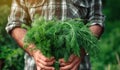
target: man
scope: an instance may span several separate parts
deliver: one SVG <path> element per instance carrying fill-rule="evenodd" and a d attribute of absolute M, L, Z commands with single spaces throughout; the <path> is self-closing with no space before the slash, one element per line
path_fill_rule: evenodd
<path fill-rule="evenodd" d="M 35 14 L 39 14 L 38 15 L 43 17 L 48 20 L 50 20 L 54 17 L 56 17 L 61 20 L 63 20 L 67 18 L 79 18 L 84 20 L 86 25 L 87 22 L 91 23 L 91 25 L 89 27 L 91 31 L 92 31 L 95 36 L 99 38 L 103 31 L 103 23 L 104 17 L 102 13 L 102 9 L 101 7 L 102 5 L 101 0 L 13 0 L 12 4 L 11 11 L 8 21 L 8 23 L 6 27 L 7 32 L 13 37 L 20 46 L 22 48 L 27 52 L 25 55 L 25 70 L 35 70 L 36 67 L 37 69 L 38 70 L 54 70 L 54 67 L 52 66 L 55 61 L 55 59 L 54 57 L 50 58 L 45 57 L 39 50 L 35 50 L 31 51 L 29 50 L 35 48 L 35 46 L 34 44 L 30 44 L 27 49 L 23 48 L 24 43 L 23 40 L 25 35 L 27 31 L 25 29 L 21 28 L 21 24 L 24 23 L 25 23 L 28 25 L 29 25 L 33 22 Z M 60 70 L 90 70 L 90 65 L 88 59 L 89 61 L 87 54 L 86 55 L 84 49 L 82 49 L 81 52 L 82 52 L 82 56 L 80 57 L 74 56 L 76 55 L 71 55 L 68 61 L 69 62 L 66 62 L 62 59 L 59 60 L 60 64 Z"/>

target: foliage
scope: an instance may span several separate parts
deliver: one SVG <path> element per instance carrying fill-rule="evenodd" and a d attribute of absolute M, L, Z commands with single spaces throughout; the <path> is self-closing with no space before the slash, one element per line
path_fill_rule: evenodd
<path fill-rule="evenodd" d="M 24 40 L 26 44 L 34 43 L 36 46 L 43 54 L 44 55 L 48 57 L 54 56 L 56 60 L 60 60 L 58 59 L 63 58 L 67 61 L 69 57 L 72 54 L 76 54 L 74 55 L 80 56 L 80 49 L 81 47 L 86 48 L 85 49 L 89 54 L 94 53 L 94 54 L 98 51 L 97 46 L 97 39 L 95 37 L 88 28 L 86 24 L 85 26 L 84 23 L 79 19 L 68 19 L 63 21 L 55 19 L 50 20 L 46 20 L 42 18 L 38 18 L 40 19 L 34 20 L 34 21 L 31 26 L 32 27 L 26 27 L 27 29 L 27 33 Z M 84 47 L 83 46 L 84 44 Z"/>
<path fill-rule="evenodd" d="M 25 60 L 23 59 L 23 51 L 20 48 L 14 49 L 13 48 L 8 48 L 7 46 L 6 48 L 2 48 L 2 49 L 0 48 L 1 50 L 5 50 L 4 53 L 2 52 L 3 54 L 1 56 L 5 57 L 5 58 L 3 58 L 5 61 L 4 62 L 5 63 L 4 66 L 2 70 L 10 70 L 11 69 L 11 70 L 23 70 L 23 66 L 24 66 L 23 60 Z M 5 47 L 5 46 L 4 46 Z M 3 55 L 4 54 L 4 55 Z M 21 57 L 22 57 L 22 58 Z M 22 67 L 22 68 L 21 68 Z"/>
<path fill-rule="evenodd" d="M 106 7 L 105 11 L 106 10 L 107 19 L 109 19 L 109 21 L 115 21 L 120 19 L 119 13 L 120 7 L 119 5 L 120 1 L 120 0 L 107 0 Z M 116 4 L 113 4 L 114 3 Z"/>
<path fill-rule="evenodd" d="M 114 21 L 116 22 L 108 22 L 106 23 L 106 27 L 107 27 L 104 34 L 103 33 L 103 38 L 101 39 L 99 44 L 101 49 L 101 53 L 97 55 L 99 56 L 98 59 L 95 60 L 93 57 L 92 61 L 93 59 L 92 63 L 93 61 L 93 70 L 100 70 L 98 69 L 105 70 L 114 70 L 112 69 L 119 70 L 120 68 L 118 67 L 120 64 L 120 56 L 119 58 L 120 54 L 120 43 L 119 45 L 120 39 L 120 27 L 119 29 L 120 24 L 117 23 L 120 23 L 120 21 Z M 110 23 L 114 23 L 112 24 Z M 112 25 L 114 24 L 114 26 Z M 104 57 L 106 58 L 103 58 Z"/>
<path fill-rule="evenodd" d="M 24 65 L 23 60 L 23 51 L 19 48 L 18 47 L 14 40 L 6 33 L 5 28 L 7 21 L 7 17 L 10 11 L 8 10 L 10 10 L 8 6 L 6 5 L 4 5 L 0 7 L 0 12 L 3 14 L 0 14 L 0 17 L 3 17 L 1 18 L 0 19 L 0 59 L 4 60 L 4 65 L 3 70 L 10 70 L 8 69 L 15 70 L 24 70 L 22 69 Z"/>
<path fill-rule="evenodd" d="M 92 70 L 120 70 L 120 43 L 119 45 L 120 41 L 120 20 L 119 22 L 120 17 L 119 15 L 120 7 L 118 3 L 120 2 L 120 0 L 103 0 L 104 4 L 103 2 L 104 9 L 103 11 L 106 17 L 105 26 L 105 30 L 103 35 L 100 40 L 100 44 L 99 44 L 101 49 L 101 53 L 97 55 L 100 56 L 96 59 L 97 58 L 91 58 L 92 66 Z"/>

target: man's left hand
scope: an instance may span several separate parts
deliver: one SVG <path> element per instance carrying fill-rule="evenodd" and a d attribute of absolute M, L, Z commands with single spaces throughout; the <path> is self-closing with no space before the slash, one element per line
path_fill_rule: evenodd
<path fill-rule="evenodd" d="M 60 70 L 77 70 L 79 65 L 81 61 L 81 58 L 77 56 L 73 55 L 72 54 L 67 62 L 64 61 L 64 59 L 61 59 L 59 60 L 60 64 Z"/>

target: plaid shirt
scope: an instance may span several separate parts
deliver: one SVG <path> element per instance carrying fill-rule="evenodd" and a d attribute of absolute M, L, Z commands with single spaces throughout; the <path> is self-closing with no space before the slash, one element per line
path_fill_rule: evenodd
<path fill-rule="evenodd" d="M 35 14 L 39 14 L 41 16 L 45 17 L 45 18 L 50 20 L 51 19 L 54 17 L 58 17 L 56 18 L 63 20 L 66 18 L 80 18 L 86 21 L 91 23 L 91 25 L 99 24 L 99 25 L 103 26 L 104 17 L 102 13 L 102 4 L 101 0 L 13 0 L 12 7 L 11 6 L 11 11 L 10 15 L 8 19 L 8 23 L 6 27 L 7 32 L 11 31 L 14 27 L 19 26 L 23 23 L 31 24 L 29 22 L 29 21 L 33 21 L 34 19 Z"/>
<path fill-rule="evenodd" d="M 34 17 L 37 13 L 40 17 L 41 16 L 49 20 L 50 20 L 55 17 L 56 17 L 61 20 L 63 20 L 67 18 L 80 18 L 86 21 L 86 22 L 90 22 L 92 26 L 93 25 L 98 24 L 98 25 L 103 26 L 104 17 L 102 13 L 102 4 L 101 0 L 13 0 L 11 10 L 11 12 L 8 18 L 8 23 L 6 27 L 7 32 L 9 32 L 14 28 L 18 26 L 21 26 L 22 23 L 31 24 L 31 20 L 32 22 L 35 18 Z M 82 65 L 79 66 L 86 66 L 82 68 L 85 68 L 83 69 L 79 69 L 82 70 L 89 70 L 89 66 L 87 62 Z M 30 64 L 33 65 L 34 65 L 34 61 L 33 63 L 28 63 L 28 64 L 29 65 L 25 66 L 29 68 L 32 67 L 34 66 L 29 66 Z M 28 56 L 25 56 L 26 58 L 27 59 L 31 59 L 30 57 L 28 58 L 26 57 Z M 31 60 L 29 61 L 25 60 L 28 62 L 32 61 Z M 87 67 L 88 69 L 84 69 Z M 29 70 L 31 69 L 27 69 L 25 70 Z"/>

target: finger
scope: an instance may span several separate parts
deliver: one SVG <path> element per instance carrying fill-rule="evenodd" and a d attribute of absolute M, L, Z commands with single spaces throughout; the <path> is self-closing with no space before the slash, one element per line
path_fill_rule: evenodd
<path fill-rule="evenodd" d="M 34 55 L 35 59 L 37 56 L 38 58 L 43 60 L 44 61 L 51 61 L 55 59 L 54 57 L 48 58 L 43 55 L 40 51 L 36 51 Z"/>
<path fill-rule="evenodd" d="M 54 67 L 50 66 L 46 66 L 40 63 L 37 63 L 37 64 L 41 69 L 48 70 L 54 70 Z"/>
<path fill-rule="evenodd" d="M 52 61 L 51 62 L 46 62 L 39 58 L 37 55 L 34 59 L 35 59 L 36 65 L 38 65 L 39 67 L 42 68 L 42 70 L 44 69 L 44 67 L 46 68 L 46 67 L 48 67 L 48 69 L 45 69 L 45 70 L 54 70 L 54 69 L 51 69 L 51 67 L 49 68 L 50 65 L 51 65 Z M 54 63 L 55 60 L 53 62 Z M 50 65 L 49 64 L 50 64 Z M 47 65 L 48 65 L 48 66 Z"/>
<path fill-rule="evenodd" d="M 75 57 L 75 55 L 71 55 L 69 59 L 68 58 L 68 62 L 71 62 Z M 60 63 L 65 62 L 67 62 L 63 59 L 64 58 L 60 59 L 59 60 Z"/>
<path fill-rule="evenodd" d="M 55 60 L 55 58 L 54 57 L 48 58 L 46 57 L 42 54 L 38 57 L 44 61 L 48 61 L 47 62 Z"/>
<path fill-rule="evenodd" d="M 69 60 L 67 63 L 64 59 L 60 59 L 59 62 L 60 62 L 60 66 L 65 66 L 70 64 Z"/>
<path fill-rule="evenodd" d="M 48 58 L 40 54 L 38 57 L 38 55 L 35 57 L 36 61 L 43 60 L 41 61 L 47 62 L 56 61 L 52 58 L 54 57 Z"/>
<path fill-rule="evenodd" d="M 59 59 L 60 66 L 62 66 L 70 64 L 71 63 L 67 62 L 62 58 L 63 59 Z"/>
<path fill-rule="evenodd" d="M 62 67 L 65 66 L 70 65 L 70 61 L 68 64 L 68 62 L 66 63 L 60 63 L 61 68 Z"/>
<path fill-rule="evenodd" d="M 73 61 L 75 57 L 78 57 L 74 55 L 71 55 L 69 59 L 69 62 L 72 62 Z"/>
<path fill-rule="evenodd" d="M 78 70 L 78 65 L 79 67 L 80 62 L 79 62 L 75 64 L 71 70 Z"/>
<path fill-rule="evenodd" d="M 67 63 L 66 61 L 65 63 L 64 59 L 60 59 L 59 62 L 60 62 L 60 66 L 64 66 L 68 65 L 73 61 L 76 56 L 75 55 L 71 55 Z"/>
<path fill-rule="evenodd" d="M 38 66 L 37 65 L 37 70 L 41 70 L 42 69 Z"/>
<path fill-rule="evenodd" d="M 40 59 L 36 61 L 46 66 L 50 66 L 54 64 L 53 63 L 56 61 L 54 60 L 55 61 L 46 62 Z"/>
<path fill-rule="evenodd" d="M 60 59 L 59 60 L 60 63 L 65 62 L 64 58 Z"/>
<path fill-rule="evenodd" d="M 76 65 L 76 63 L 80 61 L 78 57 L 77 56 L 73 62 L 70 62 L 72 63 L 63 67 L 60 67 L 60 70 L 68 70 L 72 68 L 73 68 L 74 65 Z"/>

